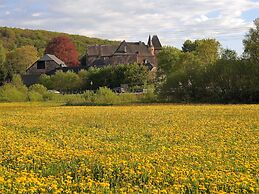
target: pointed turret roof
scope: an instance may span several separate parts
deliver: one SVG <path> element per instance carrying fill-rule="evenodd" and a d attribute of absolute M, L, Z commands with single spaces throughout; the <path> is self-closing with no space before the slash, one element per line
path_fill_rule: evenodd
<path fill-rule="evenodd" d="M 151 37 L 151 35 L 149 35 L 148 44 L 149 47 L 153 47 L 153 43 Z"/>
<path fill-rule="evenodd" d="M 152 38 L 152 43 L 156 50 L 158 50 L 162 49 L 162 46 L 160 41 L 157 35 L 154 35 Z"/>

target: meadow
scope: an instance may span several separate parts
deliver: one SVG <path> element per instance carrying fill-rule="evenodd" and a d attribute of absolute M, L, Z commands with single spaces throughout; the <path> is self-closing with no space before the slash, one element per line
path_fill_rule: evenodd
<path fill-rule="evenodd" d="M 232 193 L 259 193 L 259 105 L 153 105 L 80 107 L 66 106 L 44 103 L 0 103 L 0 193 Z"/>

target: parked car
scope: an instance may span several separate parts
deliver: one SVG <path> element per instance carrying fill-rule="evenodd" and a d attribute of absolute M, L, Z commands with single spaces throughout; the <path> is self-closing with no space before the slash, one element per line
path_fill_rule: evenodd
<path fill-rule="evenodd" d="M 113 88 L 113 92 L 118 93 L 125 93 L 125 89 L 122 87 L 115 87 L 117 88 Z"/>
<path fill-rule="evenodd" d="M 56 90 L 48 90 L 48 92 L 56 94 L 60 94 L 60 92 Z"/>

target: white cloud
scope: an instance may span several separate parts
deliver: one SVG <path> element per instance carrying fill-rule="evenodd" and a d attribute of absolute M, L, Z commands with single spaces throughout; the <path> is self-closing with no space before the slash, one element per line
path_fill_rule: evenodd
<path fill-rule="evenodd" d="M 32 17 L 38 17 L 42 15 L 41 13 L 37 12 L 36 13 L 32 13 Z"/>
<path fill-rule="evenodd" d="M 255 2 L 250 0 L 160 0 L 137 0 L 133 1 L 117 0 L 54 0 L 45 0 L 45 4 L 49 11 L 44 11 L 44 18 L 39 11 L 32 12 L 30 17 L 25 17 L 15 18 L 17 25 L 23 24 L 27 27 L 33 28 L 34 26 L 57 31 L 62 31 L 96 37 L 121 40 L 126 39 L 130 41 L 146 40 L 148 34 L 158 34 L 164 44 L 180 45 L 186 37 L 193 39 L 211 37 L 223 37 L 234 38 L 238 37 L 241 39 L 243 34 L 247 32 L 252 22 L 242 18 L 242 13 L 254 8 L 259 9 L 259 2 Z M 40 2 L 39 0 L 24 0 L 29 4 Z M 42 20 L 37 19 L 40 15 Z"/>
<path fill-rule="evenodd" d="M 53 12 L 57 12 L 70 18 L 72 23 L 77 23 L 80 28 L 86 30 L 95 31 L 96 35 L 107 36 L 116 39 L 123 34 L 128 36 L 132 39 L 144 33 L 157 33 L 168 37 L 168 44 L 172 38 L 171 37 L 176 31 L 176 37 L 194 33 L 195 36 L 200 34 L 202 36 L 210 35 L 214 31 L 216 36 L 219 31 L 222 34 L 227 34 L 233 32 L 232 28 L 240 28 L 239 32 L 242 33 L 248 29 L 245 28 L 250 26 L 250 23 L 241 18 L 242 13 L 254 7 L 259 7 L 258 3 L 253 2 L 246 0 L 191 0 L 187 1 L 169 0 L 151 0 L 138 0 L 134 1 L 114 0 L 110 1 L 100 0 L 90 0 L 86 1 L 82 0 L 75 0 L 72 4 L 70 0 L 58 0 L 53 8 Z M 207 17 L 208 13 L 216 10 L 219 12 L 219 16 L 215 17 Z"/>

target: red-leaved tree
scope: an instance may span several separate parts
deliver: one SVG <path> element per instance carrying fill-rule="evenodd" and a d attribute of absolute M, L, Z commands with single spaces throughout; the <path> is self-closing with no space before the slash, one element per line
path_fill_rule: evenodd
<path fill-rule="evenodd" d="M 50 54 L 54 55 L 63 61 L 66 65 L 70 67 L 74 67 L 79 66 L 79 62 L 78 57 L 79 55 L 74 44 L 73 43 L 68 37 L 64 36 L 60 36 L 52 39 L 48 44 L 45 50 L 45 54 Z"/>

